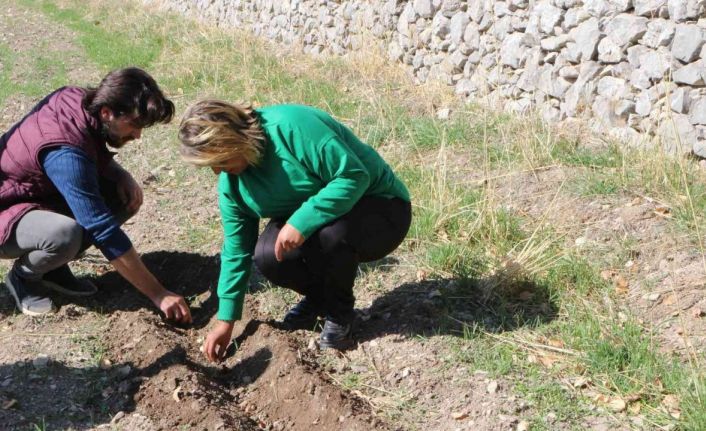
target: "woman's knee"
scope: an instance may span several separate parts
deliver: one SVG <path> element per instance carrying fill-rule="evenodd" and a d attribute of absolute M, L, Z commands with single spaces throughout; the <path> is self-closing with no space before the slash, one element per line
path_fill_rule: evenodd
<path fill-rule="evenodd" d="M 338 220 L 333 223 L 320 229 L 316 234 L 322 252 L 326 254 L 331 253 L 343 246 L 350 246 L 346 240 L 347 230 L 347 226 L 344 220 Z"/>

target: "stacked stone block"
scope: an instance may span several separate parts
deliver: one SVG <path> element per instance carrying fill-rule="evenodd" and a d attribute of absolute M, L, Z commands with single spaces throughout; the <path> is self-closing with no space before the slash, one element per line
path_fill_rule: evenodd
<path fill-rule="evenodd" d="M 478 99 L 519 111 L 535 108 L 549 121 L 557 122 L 572 118 L 586 118 L 600 132 L 635 142 L 649 143 L 660 142 L 667 150 L 675 150 L 679 142 L 683 150 L 706 156 L 706 0 L 417 0 L 407 1 L 385 0 L 142 0 L 148 3 L 159 2 L 174 10 L 199 17 L 224 26 L 248 29 L 258 35 L 286 44 L 300 44 L 308 54 L 330 53 L 340 55 L 369 47 L 367 41 L 375 40 L 392 61 L 404 63 L 416 81 L 439 80 L 455 87 L 456 93 L 465 98 Z"/>

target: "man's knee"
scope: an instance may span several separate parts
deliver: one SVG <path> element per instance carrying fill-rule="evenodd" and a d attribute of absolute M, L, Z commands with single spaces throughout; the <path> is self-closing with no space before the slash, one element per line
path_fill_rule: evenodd
<path fill-rule="evenodd" d="M 66 256 L 68 258 L 73 258 L 80 250 L 84 234 L 84 229 L 74 220 L 69 218 L 65 218 L 55 224 L 47 241 L 48 248 L 53 254 Z"/>

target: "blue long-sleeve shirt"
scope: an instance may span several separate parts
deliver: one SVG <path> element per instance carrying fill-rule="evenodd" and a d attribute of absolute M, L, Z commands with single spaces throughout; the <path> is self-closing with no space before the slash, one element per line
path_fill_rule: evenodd
<path fill-rule="evenodd" d="M 100 249 L 104 256 L 109 260 L 119 257 L 132 248 L 132 244 L 129 238 L 122 230 L 118 222 L 106 204 L 100 192 L 97 169 L 96 165 L 85 152 L 77 148 L 68 146 L 51 147 L 40 154 L 40 161 L 46 174 L 64 198 L 74 215 L 78 224 L 83 227 L 91 238 L 93 244 Z"/>

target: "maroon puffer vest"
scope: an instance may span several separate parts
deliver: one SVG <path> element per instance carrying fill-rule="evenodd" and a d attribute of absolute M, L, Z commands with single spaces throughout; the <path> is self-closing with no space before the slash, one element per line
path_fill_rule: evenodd
<path fill-rule="evenodd" d="M 4 244 L 9 237 L 17 221 L 27 212 L 33 209 L 55 210 L 65 206 L 64 200 L 44 172 L 39 161 L 40 150 L 53 146 L 64 145 L 74 146 L 84 150 L 97 165 L 99 174 L 103 171 L 114 155 L 107 149 L 105 141 L 101 136 L 98 121 L 82 108 L 81 103 L 85 90 L 77 87 L 64 87 L 49 95 L 35 106 L 32 111 L 0 138 L 0 244 Z"/>

